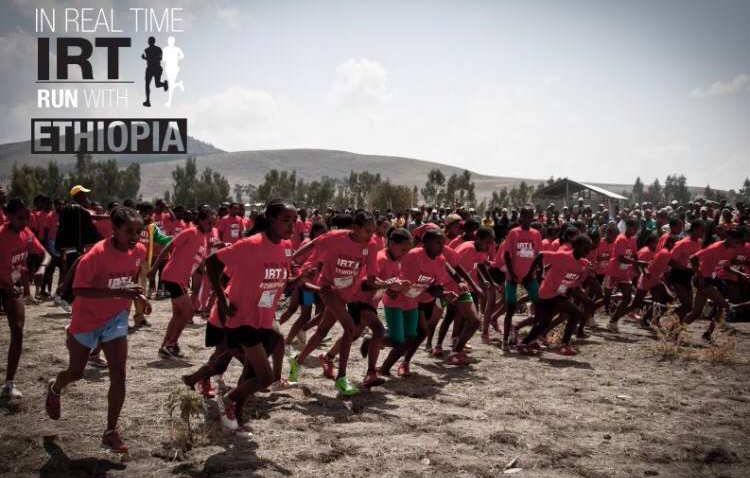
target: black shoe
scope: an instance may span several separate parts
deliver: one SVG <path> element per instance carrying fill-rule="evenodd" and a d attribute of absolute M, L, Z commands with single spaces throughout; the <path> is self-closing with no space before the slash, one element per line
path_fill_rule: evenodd
<path fill-rule="evenodd" d="M 152 106 L 151 105 L 149 101 L 146 101 L 142 103 L 144 105 L 142 106 L 148 107 Z"/>
<path fill-rule="evenodd" d="M 164 90 L 165 92 L 168 91 L 168 81 L 165 80 L 164 83 Z"/>

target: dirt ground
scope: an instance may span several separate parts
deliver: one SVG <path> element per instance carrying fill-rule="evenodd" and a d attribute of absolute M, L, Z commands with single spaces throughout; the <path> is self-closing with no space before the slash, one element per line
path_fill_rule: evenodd
<path fill-rule="evenodd" d="M 538 357 L 503 356 L 499 349 L 473 338 L 475 364 L 463 369 L 452 368 L 420 351 L 415 358 L 410 379 L 392 378 L 385 386 L 348 400 L 338 399 L 332 382 L 323 378 L 313 358 L 303 370 L 302 387 L 260 395 L 247 404 L 255 437 L 242 439 L 222 434 L 213 403 L 207 404 L 206 418 L 198 419 L 196 445 L 186 453 L 173 452 L 173 423 L 166 409 L 169 393 L 181 387 L 180 376 L 203 363 L 210 353 L 203 346 L 203 320 L 186 330 L 181 343 L 190 365 L 160 360 L 156 354 L 170 311 L 169 301 L 156 301 L 151 327 L 130 335 L 128 390 L 120 427 L 132 451 L 126 462 L 98 449 L 106 418 L 107 372 L 88 368 L 84 380 L 70 387 L 62 396 L 62 419 L 55 423 L 44 415 L 44 383 L 68 362 L 64 341 L 67 316 L 48 303 L 27 308 L 26 340 L 17 384 L 25 396 L 19 403 L 0 403 L 0 477 L 167 476 L 171 477 L 326 476 L 500 476 L 514 458 L 515 477 L 750 477 L 750 324 L 738 324 L 736 355 L 729 363 L 692 359 L 665 360 L 658 353 L 654 336 L 628 322 L 617 336 L 597 328 L 591 338 L 579 343 L 582 353 L 572 359 L 548 352 Z M 354 347 L 349 376 L 360 380 L 365 364 Z M 3 375 L 9 333 L 0 331 L 1 371 Z M 690 330 L 691 341 L 698 345 L 703 323 Z M 228 384 L 240 374 L 236 362 L 228 374 Z"/>

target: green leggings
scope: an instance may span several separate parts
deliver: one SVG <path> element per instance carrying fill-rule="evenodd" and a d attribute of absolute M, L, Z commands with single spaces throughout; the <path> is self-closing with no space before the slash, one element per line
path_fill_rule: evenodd
<path fill-rule="evenodd" d="M 385 307 L 385 319 L 387 324 L 388 336 L 392 342 L 399 344 L 403 343 L 408 338 L 417 337 L 418 315 L 418 309 L 403 310 L 398 308 Z"/>

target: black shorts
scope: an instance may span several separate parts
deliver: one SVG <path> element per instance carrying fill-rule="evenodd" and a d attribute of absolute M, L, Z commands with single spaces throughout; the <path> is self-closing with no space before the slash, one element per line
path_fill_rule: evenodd
<path fill-rule="evenodd" d="M 505 273 L 501 270 L 495 267 L 493 267 L 489 269 L 489 273 L 492 280 L 496 283 L 501 285 L 505 283 Z"/>
<path fill-rule="evenodd" d="M 270 355 L 282 337 L 272 329 L 261 329 L 248 326 L 241 326 L 236 328 L 226 328 L 225 331 L 227 339 L 227 344 L 229 348 L 252 347 L 259 344 L 262 344 L 267 354 Z"/>
<path fill-rule="evenodd" d="M 377 316 L 377 310 L 369 304 L 361 302 L 352 302 L 347 304 L 347 309 L 352 318 L 355 325 L 358 326 L 362 325 L 361 317 L 363 310 L 368 310 L 372 312 Z"/>
<path fill-rule="evenodd" d="M 418 308 L 419 312 L 423 313 L 425 321 L 429 321 L 432 316 L 435 306 L 435 300 L 428 302 L 422 302 L 418 304 Z"/>
<path fill-rule="evenodd" d="M 667 277 L 668 282 L 677 285 L 690 289 L 691 285 L 691 281 L 693 274 L 693 272 L 689 270 L 672 269 L 669 273 Z"/>
<path fill-rule="evenodd" d="M 186 294 L 182 287 L 178 284 L 174 282 L 166 281 L 162 281 L 162 286 L 163 284 L 165 290 L 169 293 L 171 298 L 176 299 Z"/>
<path fill-rule="evenodd" d="M 728 295 L 727 294 L 727 284 L 725 280 L 711 277 L 703 277 L 703 288 L 705 289 L 706 287 L 713 286 L 724 296 Z"/>
<path fill-rule="evenodd" d="M 212 325 L 211 323 L 206 323 L 205 342 L 205 347 L 216 347 L 220 345 L 227 345 L 227 339 L 225 331 L 226 329 Z"/>

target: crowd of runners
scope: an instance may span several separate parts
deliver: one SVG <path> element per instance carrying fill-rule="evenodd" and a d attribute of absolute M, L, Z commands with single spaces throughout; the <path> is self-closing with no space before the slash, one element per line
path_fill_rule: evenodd
<path fill-rule="evenodd" d="M 22 351 L 25 305 L 49 299 L 72 313 L 66 334 L 69 362 L 47 385 L 46 412 L 52 420 L 61 417 L 61 395 L 66 386 L 82 378 L 86 365 L 109 368 L 108 418 L 102 444 L 117 453 L 128 450 L 116 427 L 124 400 L 128 333 L 150 325 L 151 300 L 169 297 L 172 313 L 156 355 L 165 360 L 187 360 L 179 344 L 183 329 L 199 315 L 205 319 L 205 345 L 213 351 L 208 362 L 182 379 L 185 385 L 217 401 L 223 427 L 235 433 L 249 432 L 242 415 L 244 402 L 254 393 L 304 381 L 307 361 L 338 323 L 341 330 L 331 348 L 316 356 L 323 373 L 343 396 L 350 396 L 397 377 L 408 379 L 414 354 L 425 353 L 456 368 L 472 364 L 470 340 L 497 345 L 498 353 L 577 355 L 576 341 L 586 337 L 598 318 L 607 317 L 606 333 L 617 333 L 620 320 L 629 317 L 648 329 L 661 329 L 660 318 L 670 309 L 677 318 L 670 327 L 707 319 L 703 340 L 711 342 L 716 325 L 746 316 L 750 305 L 750 210 L 747 206 L 698 200 L 685 204 L 634 204 L 611 211 L 579 199 L 574 206 L 530 205 L 509 211 L 497 208 L 479 215 L 472 209 L 423 207 L 403 212 L 298 208 L 285 200 L 272 200 L 255 212 L 237 203 L 191 209 L 164 203 L 112 203 L 104 207 L 89 201 L 87 188 L 77 184 L 66 199 L 39 197 L 29 206 L 0 192 L 0 302 L 11 330 L 3 395 L 17 400 L 23 396 L 14 383 Z M 358 352 L 368 367 L 358 386 L 346 375 L 352 347 L 360 339 Z M 243 370 L 237 383 L 229 388 L 221 378 L 235 358 Z M 279 324 L 292 323 L 284 336 Z M 287 308 L 278 310 L 283 297 Z"/>

